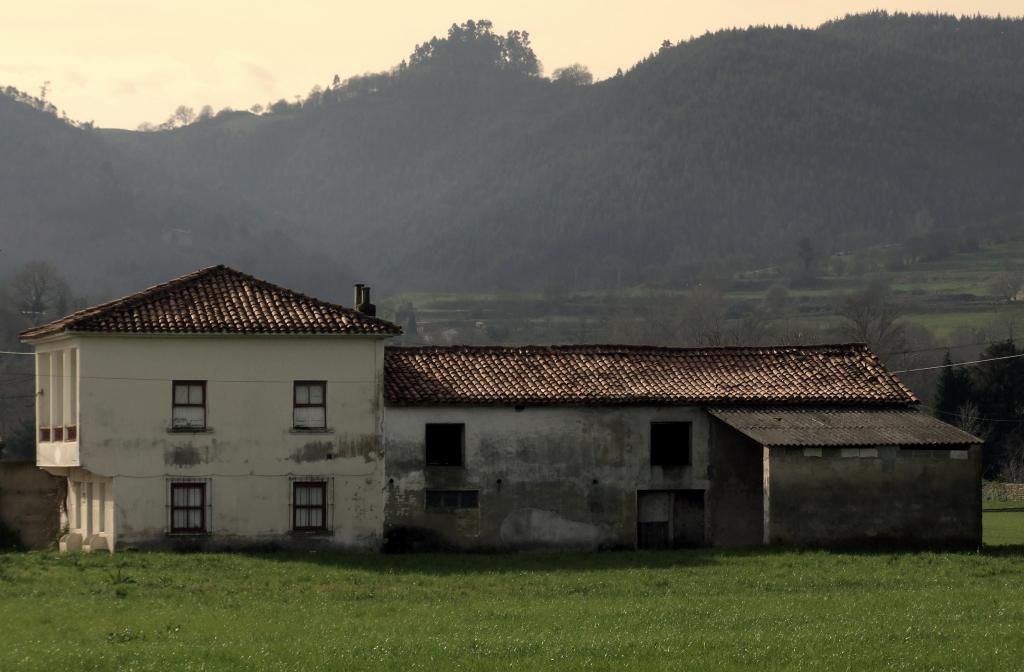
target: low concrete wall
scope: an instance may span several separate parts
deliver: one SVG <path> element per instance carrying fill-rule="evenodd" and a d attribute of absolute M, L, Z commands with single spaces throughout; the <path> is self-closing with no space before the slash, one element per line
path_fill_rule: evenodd
<path fill-rule="evenodd" d="M 18 534 L 23 545 L 35 549 L 44 548 L 57 539 L 60 523 L 60 509 L 63 498 L 63 480 L 47 473 L 30 462 L 0 462 L 0 521 Z"/>
<path fill-rule="evenodd" d="M 964 451 L 946 449 L 922 450 L 886 446 L 874 448 L 823 448 L 819 449 L 773 448 L 769 450 L 768 538 L 770 543 L 808 546 L 841 547 L 846 546 L 975 547 L 981 544 L 981 448 L 976 446 Z"/>

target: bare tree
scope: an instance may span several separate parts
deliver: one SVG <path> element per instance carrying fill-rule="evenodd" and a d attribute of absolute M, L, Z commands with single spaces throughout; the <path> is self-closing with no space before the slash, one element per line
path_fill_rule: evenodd
<path fill-rule="evenodd" d="M 195 121 L 196 116 L 194 110 L 190 107 L 184 105 L 180 105 L 176 109 L 169 120 L 176 125 L 186 126 Z"/>
<path fill-rule="evenodd" d="M 1019 268 L 1013 268 L 993 277 L 989 284 L 989 288 L 993 295 L 1000 300 L 1010 302 L 1015 301 L 1024 284 L 1024 271 Z"/>
<path fill-rule="evenodd" d="M 687 345 L 700 346 L 712 346 L 724 344 L 725 336 L 725 304 L 723 294 L 715 288 L 708 285 L 699 285 L 682 301 L 679 319 L 680 332 L 684 335 Z"/>
<path fill-rule="evenodd" d="M 49 312 L 57 313 L 67 309 L 70 299 L 70 289 L 55 267 L 47 261 L 34 261 L 28 263 L 11 278 L 9 285 L 17 310 L 33 325 L 38 325 Z"/>
<path fill-rule="evenodd" d="M 1024 439 L 1018 434 L 1014 434 L 1005 442 L 1005 457 L 998 473 L 997 478 L 1000 482 L 1019 483 L 1024 483 Z"/>
<path fill-rule="evenodd" d="M 838 314 L 847 321 L 842 331 L 851 340 L 867 343 L 884 359 L 891 354 L 906 349 L 906 336 L 904 326 L 898 321 L 902 314 L 902 309 L 895 299 L 889 286 L 883 282 L 873 281 L 861 291 L 847 295 L 839 307 Z"/>

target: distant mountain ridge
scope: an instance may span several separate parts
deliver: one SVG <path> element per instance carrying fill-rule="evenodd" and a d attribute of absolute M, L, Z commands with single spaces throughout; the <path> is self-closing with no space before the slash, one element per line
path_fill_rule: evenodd
<path fill-rule="evenodd" d="M 38 237 L 47 254 L 81 257 L 79 267 L 117 268 L 136 253 L 132 273 L 222 260 L 259 274 L 266 269 L 308 291 L 354 276 L 390 290 L 579 289 L 638 283 L 687 284 L 710 266 L 734 270 L 776 263 L 791 256 L 798 240 L 805 237 L 824 252 L 922 239 L 956 245 L 1019 228 L 1024 195 L 1024 24 L 1021 20 L 873 14 L 828 23 L 816 29 L 758 28 L 717 32 L 662 50 L 624 74 L 590 86 L 571 86 L 518 72 L 411 66 L 374 92 L 331 99 L 270 115 L 234 114 L 165 132 L 77 130 L 0 98 L 0 225 L 22 238 Z"/>

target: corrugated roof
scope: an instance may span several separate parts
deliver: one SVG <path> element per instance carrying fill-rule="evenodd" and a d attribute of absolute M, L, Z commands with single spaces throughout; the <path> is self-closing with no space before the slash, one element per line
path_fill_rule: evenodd
<path fill-rule="evenodd" d="M 390 322 L 338 305 L 322 301 L 254 277 L 222 265 L 206 268 L 127 296 L 79 311 L 62 319 L 23 332 L 19 337 L 30 340 L 62 332 L 85 332 L 171 334 L 359 334 L 389 335 L 402 333 L 400 327 Z"/>
<path fill-rule="evenodd" d="M 883 367 L 874 354 L 863 344 L 763 347 L 680 348 L 607 345 L 497 347 L 448 347 L 386 348 L 385 353 L 385 396 L 392 405 L 544 405 L 735 404 L 906 405 L 918 402 L 913 393 Z"/>
<path fill-rule="evenodd" d="M 915 409 L 844 408 L 712 408 L 708 412 L 763 446 L 813 446 L 950 445 L 979 444 L 982 440 Z"/>

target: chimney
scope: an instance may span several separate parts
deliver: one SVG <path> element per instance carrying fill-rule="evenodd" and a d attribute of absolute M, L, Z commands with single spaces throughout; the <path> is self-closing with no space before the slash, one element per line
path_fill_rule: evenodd
<path fill-rule="evenodd" d="M 359 305 L 362 301 L 363 292 L 364 284 L 354 284 L 354 296 L 353 300 L 352 307 L 357 310 L 359 309 Z"/>
<path fill-rule="evenodd" d="M 376 316 L 376 306 L 370 302 L 370 287 L 362 284 L 356 284 L 354 287 L 354 308 L 358 311 L 368 316 Z"/>

